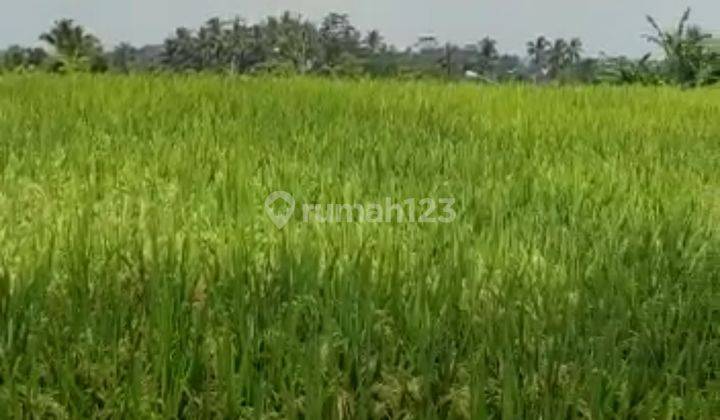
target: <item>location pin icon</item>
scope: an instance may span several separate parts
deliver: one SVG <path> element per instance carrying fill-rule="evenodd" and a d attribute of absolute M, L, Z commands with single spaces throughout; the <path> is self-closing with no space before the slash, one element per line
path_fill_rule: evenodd
<path fill-rule="evenodd" d="M 289 222 L 295 210 L 296 202 L 292 195 L 283 191 L 276 191 L 269 195 L 265 203 L 265 209 L 269 218 L 278 229 L 284 228 Z M 279 201 L 286 202 L 287 206 L 284 212 L 279 212 L 274 209 L 273 205 Z"/>

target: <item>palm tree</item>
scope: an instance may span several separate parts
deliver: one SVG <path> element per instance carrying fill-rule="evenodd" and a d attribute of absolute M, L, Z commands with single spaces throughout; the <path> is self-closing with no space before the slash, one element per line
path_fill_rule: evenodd
<path fill-rule="evenodd" d="M 102 52 L 102 48 L 98 39 L 94 36 L 86 32 L 82 26 L 74 24 L 73 20 L 69 19 L 63 19 L 56 22 L 49 32 L 43 33 L 40 37 L 41 40 L 49 44 L 59 56 L 62 66 L 66 69 L 78 69 L 87 68 L 91 70 L 97 69 Z"/>
<path fill-rule="evenodd" d="M 295 71 L 303 73 L 310 69 L 316 60 L 319 53 L 319 35 L 317 29 L 310 22 L 306 21 L 300 16 L 285 11 L 279 19 L 273 18 L 269 18 L 264 27 L 264 30 L 270 43 L 270 52 L 276 59 L 282 62 L 291 64 Z"/>
<path fill-rule="evenodd" d="M 224 30 L 223 37 L 224 43 L 226 47 L 227 60 L 229 63 L 230 73 L 244 73 L 252 64 L 251 56 L 252 42 L 252 29 L 246 25 L 245 21 L 238 17 L 228 22 L 229 23 Z"/>
<path fill-rule="evenodd" d="M 571 39 L 567 49 L 568 56 L 568 60 L 571 64 L 575 64 L 579 63 L 581 59 L 581 55 L 583 51 L 583 45 L 581 39 L 576 37 L 576 38 Z"/>
<path fill-rule="evenodd" d="M 566 65 L 568 61 L 568 56 L 569 44 L 564 39 L 560 38 L 553 43 L 548 55 L 548 59 L 549 71 L 552 77 L 555 77 Z"/>
<path fill-rule="evenodd" d="M 223 40 L 223 24 L 219 18 L 213 18 L 209 20 L 199 29 L 197 37 L 197 46 L 200 59 L 200 65 L 202 69 L 209 69 L 218 70 L 222 68 L 222 58 L 224 49 Z"/>
<path fill-rule="evenodd" d="M 527 42 L 527 52 L 530 57 L 532 61 L 537 67 L 541 68 L 545 66 L 549 47 L 551 45 L 549 40 L 544 36 L 539 36 L 536 40 Z"/>

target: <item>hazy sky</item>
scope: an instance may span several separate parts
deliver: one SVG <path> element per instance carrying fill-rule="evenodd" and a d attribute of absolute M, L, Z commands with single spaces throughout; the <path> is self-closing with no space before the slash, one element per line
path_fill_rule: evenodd
<path fill-rule="evenodd" d="M 296 11 L 316 22 L 328 11 L 349 12 L 354 24 L 363 31 L 375 28 L 381 30 L 387 40 L 401 47 L 413 44 L 419 34 L 433 33 L 442 40 L 465 44 L 489 35 L 497 39 L 503 51 L 523 52 L 526 40 L 542 34 L 552 37 L 582 37 L 588 53 L 595 54 L 601 51 L 613 54 L 641 55 L 650 48 L 641 36 L 648 31 L 644 16 L 649 12 L 665 26 L 672 26 L 687 5 L 694 9 L 693 21 L 717 34 L 720 30 L 720 0 L 435 0 L 99 0 L 3 0 L 0 15 L 0 48 L 16 43 L 25 45 L 37 44 L 38 35 L 58 18 L 70 17 L 86 26 L 108 46 L 127 41 L 137 45 L 162 42 L 177 26 L 197 27 L 200 23 L 213 16 L 230 17 L 240 15 L 253 22 L 284 10 Z"/>

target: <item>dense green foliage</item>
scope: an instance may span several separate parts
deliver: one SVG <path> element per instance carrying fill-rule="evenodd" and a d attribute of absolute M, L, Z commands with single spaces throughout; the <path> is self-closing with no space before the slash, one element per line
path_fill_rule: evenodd
<path fill-rule="evenodd" d="M 583 42 L 578 38 L 553 40 L 542 35 L 526 43 L 527 57 L 499 53 L 497 42 L 489 36 L 462 46 L 449 43 L 442 45 L 434 34 L 420 35 L 417 42 L 403 50 L 387 43 L 378 29 L 364 32 L 354 26 L 348 15 L 332 12 L 316 23 L 290 12 L 268 17 L 260 22 L 250 23 L 239 17 L 227 20 L 215 16 L 195 29 L 180 27 L 161 44 L 137 48 L 127 43 L 120 43 L 110 52 L 104 52 L 99 39 L 71 19 L 62 19 L 39 38 L 49 46 L 50 55 L 41 49 L 12 46 L 2 53 L 0 71 L 23 72 L 41 69 L 56 72 L 97 72 L 136 73 L 141 72 L 212 73 L 287 76 L 311 74 L 329 76 L 415 79 L 431 78 L 455 80 L 465 78 L 488 84 L 503 82 L 522 82 L 572 84 L 586 83 L 701 86 L 720 82 L 720 54 L 716 48 L 716 40 L 697 26 L 689 24 L 690 9 L 686 9 L 675 30 L 665 31 L 651 16 L 646 17 L 653 33 L 645 38 L 665 55 L 650 61 L 651 53 L 639 60 L 622 57 L 583 57 Z"/>
<path fill-rule="evenodd" d="M 680 20 L 677 27 L 674 31 L 663 30 L 653 18 L 648 15 L 648 21 L 657 33 L 646 37 L 649 41 L 661 47 L 666 57 L 664 66 L 665 78 L 675 83 L 687 86 L 712 84 L 720 81 L 720 55 L 704 42 L 711 39 L 710 35 L 702 31 L 701 27 L 688 25 L 691 9 L 687 9 Z"/>
<path fill-rule="evenodd" d="M 233 77 L 4 76 L 0 81 L 0 407 L 1 414 L 16 417 L 373 418 L 707 418 L 720 412 L 720 242 L 719 143 L 720 92 L 713 90 L 680 91 L 669 88 L 596 88 L 478 87 L 424 83 L 244 79 Z M 307 225 L 296 220 L 280 231 L 263 214 L 264 197 L 276 190 L 290 191 L 303 203 L 375 202 L 384 198 L 456 197 L 459 217 L 450 225 L 380 224 Z"/>

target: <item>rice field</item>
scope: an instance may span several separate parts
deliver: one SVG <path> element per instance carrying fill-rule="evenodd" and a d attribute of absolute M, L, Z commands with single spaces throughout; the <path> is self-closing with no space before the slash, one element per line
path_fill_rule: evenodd
<path fill-rule="evenodd" d="M 418 82 L 248 79 L 204 76 L 44 76 L 4 76 L 0 81 L 0 418 L 302 418 L 309 419 L 510 418 L 719 418 L 720 401 L 720 90 L 683 91 L 671 88 L 479 86 Z M 281 230 L 266 216 L 266 197 L 277 191 L 288 192 L 299 203 L 365 203 L 452 198 L 456 217 L 449 223 L 325 223 L 305 220 L 298 209 Z"/>

